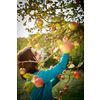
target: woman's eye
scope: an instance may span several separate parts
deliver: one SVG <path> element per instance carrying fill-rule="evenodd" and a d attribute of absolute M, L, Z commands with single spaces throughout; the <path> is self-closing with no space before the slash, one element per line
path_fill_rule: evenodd
<path fill-rule="evenodd" d="M 35 52 L 35 57 L 37 54 L 37 52 Z"/>

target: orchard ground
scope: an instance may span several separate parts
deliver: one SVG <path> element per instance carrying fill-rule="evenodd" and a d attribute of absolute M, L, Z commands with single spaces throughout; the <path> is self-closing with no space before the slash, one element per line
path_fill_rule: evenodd
<path fill-rule="evenodd" d="M 82 74 L 81 78 L 79 79 L 74 78 L 73 74 L 72 72 L 70 78 L 71 78 L 68 84 L 69 84 L 69 86 L 68 91 L 64 91 L 64 95 L 62 97 L 63 100 L 84 100 L 84 71 L 83 70 L 79 70 Z M 18 70 L 17 71 L 17 100 L 30 100 L 29 96 L 28 98 L 28 92 L 27 94 L 24 88 L 23 90 L 23 86 L 26 81 L 23 81 L 20 77 Z M 58 100 L 60 96 L 59 91 L 64 90 L 65 86 L 65 83 L 68 79 L 68 75 L 66 74 L 69 74 L 70 70 L 67 70 L 66 73 L 63 73 L 61 74 L 65 76 L 65 80 L 60 79 L 62 80 L 61 81 L 53 87 L 52 93 L 53 95 L 53 100 Z M 45 70 L 49 68 L 47 68 L 42 68 L 42 70 Z M 56 98 L 58 99 L 54 99 L 54 97 Z"/>

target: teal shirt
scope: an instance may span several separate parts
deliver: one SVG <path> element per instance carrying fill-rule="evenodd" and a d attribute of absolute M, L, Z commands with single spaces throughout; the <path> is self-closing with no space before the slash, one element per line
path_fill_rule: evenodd
<path fill-rule="evenodd" d="M 42 87 L 38 88 L 34 85 L 34 87 L 31 92 L 30 96 L 31 100 L 53 100 L 52 93 L 52 87 L 56 85 L 60 80 L 57 78 L 55 77 L 58 75 L 62 72 L 63 72 L 66 67 L 68 58 L 69 56 L 69 54 L 63 54 L 63 55 L 60 62 L 52 68 L 47 70 L 41 71 L 40 72 L 38 76 L 43 79 L 44 83 L 44 85 Z M 34 73 L 32 74 L 37 75 L 38 72 L 34 72 L 36 73 Z M 28 80 L 26 81 L 31 81 L 29 80 Z"/>

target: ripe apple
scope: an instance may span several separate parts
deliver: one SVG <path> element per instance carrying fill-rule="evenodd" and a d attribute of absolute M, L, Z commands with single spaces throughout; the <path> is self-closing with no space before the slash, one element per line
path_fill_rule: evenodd
<path fill-rule="evenodd" d="M 62 100 L 62 98 L 59 98 L 59 100 Z"/>
<path fill-rule="evenodd" d="M 72 64 L 72 61 L 69 61 L 69 64 Z"/>
<path fill-rule="evenodd" d="M 37 88 L 38 86 L 38 88 L 43 86 L 44 81 L 43 80 L 42 78 L 37 78 L 34 83 Z"/>
<path fill-rule="evenodd" d="M 60 91 L 59 93 L 60 95 L 64 95 L 64 91 Z"/>
<path fill-rule="evenodd" d="M 32 44 L 30 42 L 29 46 L 32 47 Z"/>
<path fill-rule="evenodd" d="M 66 76 L 61 76 L 61 80 L 62 78 L 64 81 L 65 77 Z"/>
<path fill-rule="evenodd" d="M 69 88 L 69 84 L 68 85 L 67 83 L 66 88 Z"/>
<path fill-rule="evenodd" d="M 38 23 L 39 25 L 43 25 L 43 20 L 42 19 L 38 19 Z"/>
<path fill-rule="evenodd" d="M 66 70 L 65 70 L 62 72 L 66 73 Z"/>
<path fill-rule="evenodd" d="M 78 79 L 81 77 L 81 72 L 74 72 L 74 77 Z"/>
<path fill-rule="evenodd" d="M 70 42 L 64 42 L 64 43 L 60 45 L 60 48 L 61 52 L 66 53 L 70 53 L 74 47 L 72 43 Z"/>
<path fill-rule="evenodd" d="M 61 78 L 61 74 L 60 74 L 55 77 L 59 79 Z"/>
<path fill-rule="evenodd" d="M 52 27 L 52 31 L 55 31 L 56 29 L 56 27 Z"/>
<path fill-rule="evenodd" d="M 51 68 L 53 68 L 52 64 L 50 67 Z"/>
<path fill-rule="evenodd" d="M 72 30 L 75 30 L 77 26 L 78 26 L 76 22 L 72 22 L 69 24 L 69 28 Z"/>
<path fill-rule="evenodd" d="M 22 75 L 26 73 L 26 69 L 24 68 L 20 68 L 19 73 Z"/>
<path fill-rule="evenodd" d="M 41 43 L 38 43 L 37 46 L 41 46 Z"/>
<path fill-rule="evenodd" d="M 36 42 L 36 39 L 32 39 L 33 42 Z"/>
<path fill-rule="evenodd" d="M 67 35 L 65 36 L 64 36 L 63 40 L 65 43 L 68 39 L 68 35 Z"/>
<path fill-rule="evenodd" d="M 76 0 L 77 3 L 79 3 L 79 0 Z"/>
<path fill-rule="evenodd" d="M 79 42 L 79 40 L 76 41 Z"/>
<path fill-rule="evenodd" d="M 34 75 L 31 81 L 34 83 L 37 78 L 39 78 L 39 76 L 38 75 Z"/>
<path fill-rule="evenodd" d="M 64 88 L 64 91 L 68 91 L 68 88 Z"/>

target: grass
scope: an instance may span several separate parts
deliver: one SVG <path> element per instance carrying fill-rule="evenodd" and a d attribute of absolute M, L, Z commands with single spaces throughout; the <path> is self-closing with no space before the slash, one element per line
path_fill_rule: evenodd
<path fill-rule="evenodd" d="M 73 76 L 73 74 L 71 74 L 71 78 L 68 84 L 69 84 L 69 86 L 68 91 L 65 91 L 63 96 L 62 97 L 63 100 L 84 100 L 84 73 L 81 69 L 80 72 L 82 73 L 82 77 L 79 79 L 75 79 Z M 23 88 L 23 86 L 26 81 L 23 81 L 20 77 L 19 72 L 17 72 L 17 100 L 30 100 L 30 98 L 29 98 L 27 93 L 26 92 Z M 69 74 L 70 71 L 68 69 L 67 72 L 64 74 L 63 72 L 62 75 L 63 75 L 66 77 L 65 80 L 61 80 L 59 83 L 54 86 L 52 90 L 53 98 L 58 98 L 53 100 L 58 100 L 59 97 L 61 97 L 59 93 L 59 91 L 64 90 L 64 88 L 66 84 L 65 84 L 68 79 L 68 75 L 65 74 Z M 48 68 L 43 68 L 43 70 L 45 70 Z"/>

